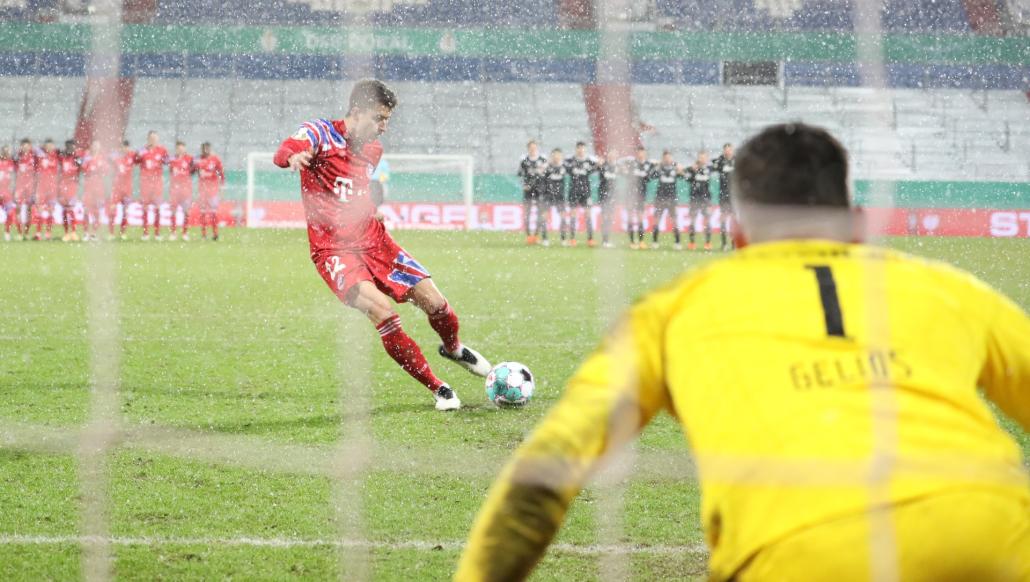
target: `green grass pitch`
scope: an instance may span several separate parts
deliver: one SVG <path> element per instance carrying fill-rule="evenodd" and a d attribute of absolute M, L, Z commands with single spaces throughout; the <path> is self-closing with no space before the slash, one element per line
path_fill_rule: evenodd
<path fill-rule="evenodd" d="M 526 363 L 539 379 L 535 399 L 525 410 L 498 410 L 486 402 L 481 382 L 435 355 L 436 337 L 420 313 L 408 306 L 399 307 L 406 329 L 422 345 L 436 372 L 453 385 L 467 406 L 453 415 L 435 412 L 429 394 L 400 371 L 380 349 L 373 329 L 357 314 L 339 305 L 312 268 L 303 231 L 227 231 L 219 243 L 109 243 L 117 261 L 118 314 L 110 316 L 120 329 L 120 424 L 129 433 L 108 456 L 108 521 L 115 576 L 120 579 L 338 579 L 353 571 L 352 556 L 373 580 L 447 580 L 494 472 L 560 393 L 563 383 L 623 305 L 692 264 L 720 254 L 524 247 L 514 233 L 398 232 L 395 238 L 427 266 L 462 318 L 462 338 L 492 359 Z M 83 244 L 13 243 L 0 246 L 5 275 L 0 278 L 0 424 L 31 432 L 48 426 L 70 440 L 89 417 L 88 248 Z M 637 580 L 672 579 L 703 575 L 697 484 L 654 460 L 666 453 L 689 459 L 677 426 L 664 416 L 647 429 L 636 448 L 639 470 L 622 485 L 624 515 L 613 537 L 601 534 L 603 492 L 593 486 L 576 502 L 556 547 L 536 573 L 536 580 L 589 580 L 598 576 L 605 553 L 614 547 L 629 550 L 625 559 Z M 80 579 L 81 490 L 75 455 L 63 449 L 0 435 L 0 580 Z M 954 239 L 893 239 L 889 244 L 967 268 L 1030 308 L 1025 241 Z M 340 453 L 341 433 L 365 438 L 368 472 L 335 487 L 326 469 Z M 370 415 L 339 395 L 344 385 L 367 397 Z M 371 370 L 352 364 L 364 352 L 371 358 Z M 1007 423 L 1028 452 L 1028 437 Z M 360 511 L 348 515 L 339 495 Z M 349 531 L 359 542 L 338 543 Z M 189 438 L 217 436 L 215 444 Z"/>

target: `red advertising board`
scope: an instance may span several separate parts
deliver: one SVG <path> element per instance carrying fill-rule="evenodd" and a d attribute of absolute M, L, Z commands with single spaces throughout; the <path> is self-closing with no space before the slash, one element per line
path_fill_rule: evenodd
<path fill-rule="evenodd" d="M 872 229 L 879 234 L 894 235 L 992 237 L 1030 237 L 1030 210 L 955 209 L 951 208 L 873 208 L 865 210 Z M 463 229 L 466 224 L 466 208 L 463 204 L 445 203 L 392 202 L 382 205 L 381 210 L 390 227 L 400 229 Z M 523 210 L 521 204 L 503 203 L 485 203 L 473 205 L 472 227 L 476 229 L 503 231 L 517 231 L 523 228 Z M 303 205 L 298 201 L 255 202 L 252 225 L 264 227 L 287 227 L 304 225 Z M 627 214 L 623 208 L 615 208 L 613 230 L 624 231 L 627 225 Z M 689 220 L 689 208 L 685 204 L 677 209 L 677 219 L 681 229 L 685 229 Z M 709 219 L 713 232 L 718 232 L 721 222 L 718 207 L 713 207 Z M 556 211 L 552 211 L 548 219 L 548 228 L 558 230 L 560 219 Z M 590 215 L 596 228 L 601 218 L 601 208 L 593 207 Z M 649 206 L 645 220 L 645 228 L 650 229 L 653 224 L 653 211 Z M 663 231 L 670 230 L 670 222 L 667 218 L 662 226 Z M 703 226 L 700 216 L 695 226 L 700 230 Z M 581 217 L 578 230 L 582 230 L 585 217 Z"/>

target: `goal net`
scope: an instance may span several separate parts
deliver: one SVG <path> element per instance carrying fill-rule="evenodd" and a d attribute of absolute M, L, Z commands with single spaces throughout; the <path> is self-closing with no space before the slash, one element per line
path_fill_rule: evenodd
<path fill-rule="evenodd" d="M 471 155 L 406 154 L 386 154 L 375 173 L 370 188 L 379 192 L 384 200 L 379 209 L 393 228 L 457 229 L 472 228 L 476 225 L 473 189 L 474 159 Z M 247 155 L 246 210 L 246 224 L 251 227 L 269 227 L 278 228 L 303 227 L 305 223 L 298 175 L 274 165 L 272 152 L 252 152 Z"/>

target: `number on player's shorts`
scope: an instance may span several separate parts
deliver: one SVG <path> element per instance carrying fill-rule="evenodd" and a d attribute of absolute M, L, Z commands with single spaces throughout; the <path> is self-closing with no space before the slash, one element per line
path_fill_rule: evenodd
<path fill-rule="evenodd" d="M 807 265 L 806 267 L 814 272 L 819 286 L 820 296 L 823 309 L 827 336 L 846 337 L 843 320 L 837 288 L 831 268 L 826 265 Z"/>
<path fill-rule="evenodd" d="M 339 197 L 340 201 L 345 203 L 350 201 L 350 200 L 353 195 L 353 183 L 351 179 L 343 177 L 337 177 L 332 191 Z"/>

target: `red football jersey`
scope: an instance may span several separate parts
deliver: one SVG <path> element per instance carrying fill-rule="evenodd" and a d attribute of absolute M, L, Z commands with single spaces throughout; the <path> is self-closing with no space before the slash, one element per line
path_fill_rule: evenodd
<path fill-rule="evenodd" d="M 99 200 L 103 198 L 105 187 L 105 178 L 110 167 L 106 158 L 102 156 L 94 156 L 87 154 L 82 160 L 81 170 L 84 176 L 84 191 L 87 199 Z"/>
<path fill-rule="evenodd" d="M 79 160 L 76 154 L 69 155 L 61 153 L 58 158 L 62 187 L 69 185 L 77 184 L 80 171 Z"/>
<path fill-rule="evenodd" d="M 197 158 L 194 162 L 199 178 L 199 187 L 201 195 L 210 197 L 218 194 L 221 186 L 225 181 L 224 171 L 220 158 L 213 154 L 206 157 Z"/>
<path fill-rule="evenodd" d="M 137 154 L 132 151 L 127 153 L 123 153 L 114 158 L 114 165 L 116 170 L 113 190 L 116 195 L 124 197 L 131 196 L 133 189 L 133 168 L 138 162 Z"/>
<path fill-rule="evenodd" d="M 35 176 L 37 161 L 35 153 L 21 153 L 17 158 L 16 165 L 17 178 L 16 181 L 16 192 L 23 198 L 31 196 L 34 191 L 35 185 Z"/>
<path fill-rule="evenodd" d="M 383 232 L 382 224 L 374 218 L 376 206 L 368 192 L 370 178 L 383 153 L 381 143 L 377 140 L 364 145 L 360 151 L 354 151 L 345 140 L 346 128 L 342 120 L 317 119 L 302 125 L 296 134 L 282 142 L 274 160 L 277 165 L 286 168 L 290 155 L 307 150 L 315 150 L 310 166 L 301 170 L 301 193 L 305 208 L 311 250 L 367 248 L 377 243 L 376 237 Z"/>
<path fill-rule="evenodd" d="M 192 182 L 193 160 L 192 156 L 187 154 L 171 159 L 168 163 L 171 176 L 171 183 L 173 187 L 187 185 Z"/>
<path fill-rule="evenodd" d="M 13 159 L 7 158 L 5 159 L 0 159 L 0 198 L 7 198 L 11 196 L 13 180 L 16 170 L 16 163 Z"/>
<path fill-rule="evenodd" d="M 59 166 L 58 151 L 54 151 L 49 153 L 43 152 L 39 153 L 36 169 L 37 181 L 37 189 L 45 191 L 51 191 L 56 189 Z"/>
<path fill-rule="evenodd" d="M 147 178 L 152 179 L 159 177 L 163 174 L 163 166 L 169 160 L 167 150 L 162 146 L 157 146 L 152 148 L 144 148 L 139 151 L 137 155 L 141 168 L 140 172 L 141 178 Z"/>

